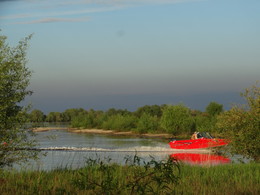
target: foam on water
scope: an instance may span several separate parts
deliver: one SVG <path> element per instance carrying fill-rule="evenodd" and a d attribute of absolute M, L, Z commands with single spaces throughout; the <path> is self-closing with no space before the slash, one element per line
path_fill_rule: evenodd
<path fill-rule="evenodd" d="M 208 153 L 212 150 L 206 149 L 194 149 L 190 150 L 180 149 L 172 149 L 168 147 L 154 146 L 156 147 L 146 146 L 140 146 L 136 147 L 122 148 L 109 149 L 105 148 L 87 147 L 45 147 L 39 148 L 39 150 L 50 151 L 77 151 L 96 152 L 167 152 L 172 153 L 179 152 L 198 153 Z"/>

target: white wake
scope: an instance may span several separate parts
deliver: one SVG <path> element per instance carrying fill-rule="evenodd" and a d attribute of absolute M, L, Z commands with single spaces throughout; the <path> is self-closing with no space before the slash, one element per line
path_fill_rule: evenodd
<path fill-rule="evenodd" d="M 208 153 L 212 150 L 208 149 L 192 149 L 188 150 L 182 149 L 174 149 L 167 147 L 155 146 L 157 147 L 145 146 L 136 146 L 138 147 L 120 148 L 107 148 L 87 147 L 43 147 L 39 148 L 39 150 L 50 151 L 72 151 L 99 152 L 159 152 L 174 153 L 178 152 L 187 153 Z"/>

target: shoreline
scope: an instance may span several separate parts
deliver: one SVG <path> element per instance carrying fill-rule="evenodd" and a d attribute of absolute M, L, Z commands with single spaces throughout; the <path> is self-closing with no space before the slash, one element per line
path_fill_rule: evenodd
<path fill-rule="evenodd" d="M 155 138 L 170 138 L 174 137 L 170 134 L 162 133 L 153 134 L 151 133 L 140 134 L 130 131 L 119 131 L 113 130 L 95 129 L 78 129 L 74 128 L 58 127 L 39 127 L 37 128 L 33 128 L 32 131 L 35 132 L 41 132 L 55 130 L 66 130 L 73 133 L 79 133 L 98 134 L 110 135 L 121 136 L 125 135 L 129 136 L 148 137 Z"/>
<path fill-rule="evenodd" d="M 63 127 L 38 127 L 30 129 L 34 132 L 41 132 L 53 130 L 66 130 L 69 128 Z"/>

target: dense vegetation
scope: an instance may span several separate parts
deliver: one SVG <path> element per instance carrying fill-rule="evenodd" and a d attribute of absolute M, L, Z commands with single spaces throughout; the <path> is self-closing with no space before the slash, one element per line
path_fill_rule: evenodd
<path fill-rule="evenodd" d="M 89 159 L 85 167 L 76 170 L 68 169 L 59 169 L 51 171 L 0 171 L 0 193 L 3 194 L 111 194 L 109 195 L 118 194 L 210 194 L 214 195 L 231 194 L 260 194 L 259 186 L 260 182 L 259 164 L 233 164 L 210 167 L 189 166 L 185 165 L 177 164 L 171 160 L 158 162 L 152 160 L 149 162 L 142 162 L 143 166 L 139 166 L 141 160 L 135 157 L 135 162 L 121 166 L 116 164 L 111 164 L 96 160 Z"/>
<path fill-rule="evenodd" d="M 69 109 L 62 112 L 51 112 L 45 116 L 41 110 L 33 110 L 28 116 L 31 122 L 42 124 L 39 122 L 69 122 L 72 128 L 93 128 L 123 131 L 133 131 L 139 133 L 161 133 L 163 132 L 176 135 L 185 134 L 190 134 L 196 130 L 199 131 L 210 131 L 214 130 L 217 115 L 223 112 L 223 105 L 219 104 L 215 102 L 211 102 L 207 107 L 205 113 L 197 110 L 192 110 L 182 104 L 174 105 L 147 105 L 139 108 L 133 112 L 126 110 L 112 108 L 106 111 L 96 111 L 92 109 L 88 110 L 84 110 L 83 108 L 75 109 Z"/>

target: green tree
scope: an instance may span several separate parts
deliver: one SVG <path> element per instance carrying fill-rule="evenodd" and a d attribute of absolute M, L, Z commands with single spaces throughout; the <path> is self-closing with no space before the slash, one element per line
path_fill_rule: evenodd
<path fill-rule="evenodd" d="M 45 116 L 44 114 L 41 110 L 35 109 L 30 113 L 30 117 L 29 115 L 30 119 L 30 121 L 33 122 L 44 122 Z"/>
<path fill-rule="evenodd" d="M 162 115 L 162 107 L 157 105 L 145 105 L 145 106 L 138 108 L 134 113 L 137 117 L 141 117 L 144 113 L 146 113 L 152 116 L 154 116 L 161 117 Z"/>
<path fill-rule="evenodd" d="M 208 132 L 213 132 L 215 131 L 215 127 L 216 119 L 215 117 L 211 117 L 207 114 L 204 113 L 193 117 L 195 124 L 196 129 L 194 130 L 201 132 L 205 131 Z"/>
<path fill-rule="evenodd" d="M 161 126 L 166 132 L 174 134 L 189 133 L 194 130 L 192 128 L 194 123 L 192 118 L 191 115 L 190 109 L 184 106 L 185 105 L 178 104 L 180 105 L 173 105 L 175 106 L 170 105 L 166 106 L 163 111 L 160 124 Z"/>
<path fill-rule="evenodd" d="M 147 113 L 143 113 L 141 117 L 139 119 L 137 123 L 137 130 L 140 134 L 141 133 L 153 132 L 158 129 L 159 124 L 158 122 L 158 118 L 155 116 L 151 116 L 151 115 Z"/>
<path fill-rule="evenodd" d="M 69 122 L 74 118 L 82 114 L 86 114 L 88 112 L 82 108 L 71 108 L 73 109 L 68 109 L 66 110 L 62 113 L 63 117 L 63 122 Z"/>
<path fill-rule="evenodd" d="M 7 36 L 0 36 L 0 167 L 7 166 L 11 166 L 14 162 L 18 162 L 25 161 L 36 156 L 36 152 L 32 150 L 25 150 L 25 148 L 30 148 L 34 146 L 35 142 L 28 138 L 28 132 L 29 131 L 25 130 L 26 116 L 25 116 L 27 107 L 23 106 L 22 107 L 20 103 L 26 98 L 24 97 L 31 95 L 33 92 L 27 89 L 31 76 L 31 72 L 26 66 L 27 59 L 26 58 L 26 51 L 28 47 L 28 42 L 31 36 L 27 37 L 19 42 L 19 44 L 15 47 L 10 47 L 6 42 Z"/>
<path fill-rule="evenodd" d="M 71 126 L 75 128 L 92 128 L 96 127 L 95 124 L 95 117 L 93 112 L 89 112 L 91 113 L 87 113 L 85 114 L 83 113 L 79 115 L 78 116 L 73 118 L 71 122 Z"/>
<path fill-rule="evenodd" d="M 218 102 L 210 102 L 208 106 L 206 108 L 206 114 L 207 112 L 210 116 L 214 117 L 213 116 L 219 115 L 222 111 L 223 113 L 223 105 L 221 104 L 216 103 Z"/>
<path fill-rule="evenodd" d="M 106 110 L 106 115 L 110 117 L 110 116 L 117 115 L 129 115 L 132 113 L 125 109 L 119 109 L 117 110 L 113 108 L 112 108 L 110 109 L 107 111 Z"/>
<path fill-rule="evenodd" d="M 50 112 L 46 117 L 46 121 L 49 122 L 62 122 L 63 121 L 63 117 L 62 113 L 58 112 Z"/>
<path fill-rule="evenodd" d="M 260 87 L 258 87 L 255 85 L 250 88 L 245 90 L 245 92 L 240 95 L 246 99 L 246 105 L 242 106 L 233 106 L 230 110 L 225 112 L 218 116 L 216 125 L 221 133 L 222 132 L 225 137 L 231 140 L 230 144 L 231 152 L 235 154 L 240 154 L 253 159 L 259 162 L 260 160 L 260 100 Z"/>
<path fill-rule="evenodd" d="M 113 115 L 109 117 L 103 122 L 102 127 L 104 129 L 108 129 L 121 131 L 128 130 L 132 130 L 136 128 L 136 120 L 137 120 L 135 116 L 131 115 L 126 115 L 116 114 L 118 115 Z"/>
<path fill-rule="evenodd" d="M 46 119 L 47 122 L 55 122 L 56 118 L 55 120 L 55 113 L 53 112 L 51 112 L 47 114 Z"/>

